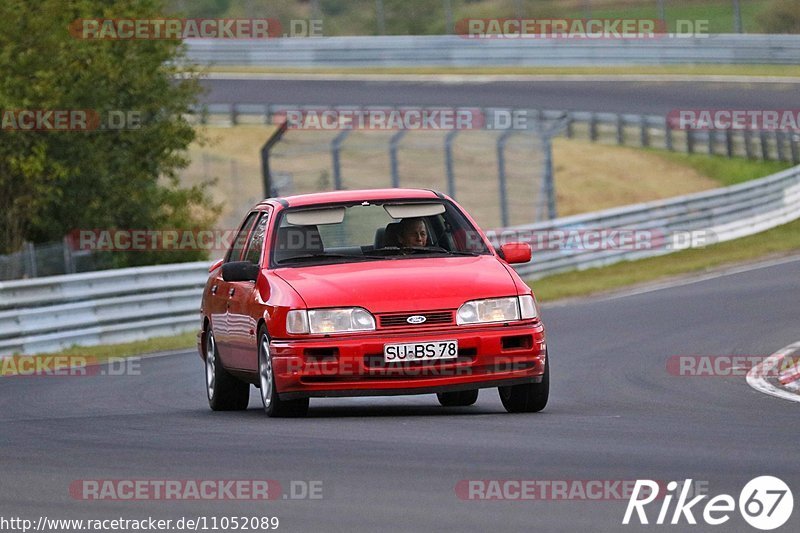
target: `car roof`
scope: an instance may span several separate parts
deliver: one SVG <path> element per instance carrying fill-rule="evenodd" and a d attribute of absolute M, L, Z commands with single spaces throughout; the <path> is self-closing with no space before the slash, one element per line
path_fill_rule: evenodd
<path fill-rule="evenodd" d="M 286 207 L 308 206 L 322 204 L 344 202 L 411 199 L 444 199 L 445 197 L 435 191 L 427 189 L 416 189 L 387 188 L 381 189 L 345 190 L 296 195 L 265 200 L 260 203 L 278 203 Z"/>

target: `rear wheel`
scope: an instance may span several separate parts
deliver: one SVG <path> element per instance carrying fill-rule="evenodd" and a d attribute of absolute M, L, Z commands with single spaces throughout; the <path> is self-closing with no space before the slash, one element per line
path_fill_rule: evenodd
<path fill-rule="evenodd" d="M 511 413 L 534 412 L 538 412 L 544 409 L 547 404 L 549 396 L 549 357 L 546 356 L 545 369 L 540 383 L 532 383 L 501 387 L 498 388 L 501 401 L 506 410 Z"/>
<path fill-rule="evenodd" d="M 206 362 L 205 367 L 207 396 L 211 410 L 218 411 L 243 410 L 247 408 L 249 401 L 249 385 L 230 375 L 223 367 L 220 361 L 213 331 L 209 328 L 206 337 Z"/>
<path fill-rule="evenodd" d="M 471 390 L 451 392 L 437 393 L 437 397 L 440 404 L 447 407 L 456 406 L 469 406 L 474 404 L 477 400 L 479 392 L 476 388 L 475 390 Z"/>
<path fill-rule="evenodd" d="M 309 399 L 305 398 L 293 400 L 281 400 L 276 390 L 275 379 L 269 347 L 269 338 L 263 328 L 259 333 L 259 342 L 258 353 L 260 390 L 262 401 L 266 414 L 271 417 L 302 417 L 306 415 L 309 407 Z"/>

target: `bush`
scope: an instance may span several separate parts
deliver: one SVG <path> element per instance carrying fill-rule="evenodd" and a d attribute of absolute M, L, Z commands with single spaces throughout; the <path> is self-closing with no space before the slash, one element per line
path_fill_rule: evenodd
<path fill-rule="evenodd" d="M 800 33 L 800 3 L 796 0 L 775 0 L 758 16 L 758 20 L 763 32 L 770 33 L 796 34 Z"/>

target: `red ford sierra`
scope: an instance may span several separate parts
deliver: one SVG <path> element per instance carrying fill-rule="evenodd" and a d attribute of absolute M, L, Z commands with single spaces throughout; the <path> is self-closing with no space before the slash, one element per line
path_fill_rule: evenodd
<path fill-rule="evenodd" d="M 531 261 L 530 245 L 510 242 L 495 249 L 469 215 L 451 198 L 431 190 L 385 189 L 328 192 L 263 200 L 247 214 L 227 255 L 212 265 L 202 300 L 198 350 L 205 363 L 207 397 L 212 410 L 240 410 L 248 407 L 250 384 L 258 388 L 268 416 L 305 416 L 311 398 L 435 393 L 443 406 L 474 405 L 480 388 L 497 387 L 504 408 L 510 412 L 535 412 L 544 409 L 549 396 L 549 367 L 544 329 L 535 297 L 509 264 Z"/>

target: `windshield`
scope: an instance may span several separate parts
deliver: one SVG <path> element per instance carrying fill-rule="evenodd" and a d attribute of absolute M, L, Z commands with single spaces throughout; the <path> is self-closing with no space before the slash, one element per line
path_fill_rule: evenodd
<path fill-rule="evenodd" d="M 270 259 L 272 267 L 296 266 L 325 263 L 389 260 L 426 257 L 483 255 L 489 253 L 481 235 L 455 206 L 448 202 L 365 202 L 361 204 L 289 209 L 281 213 Z"/>

